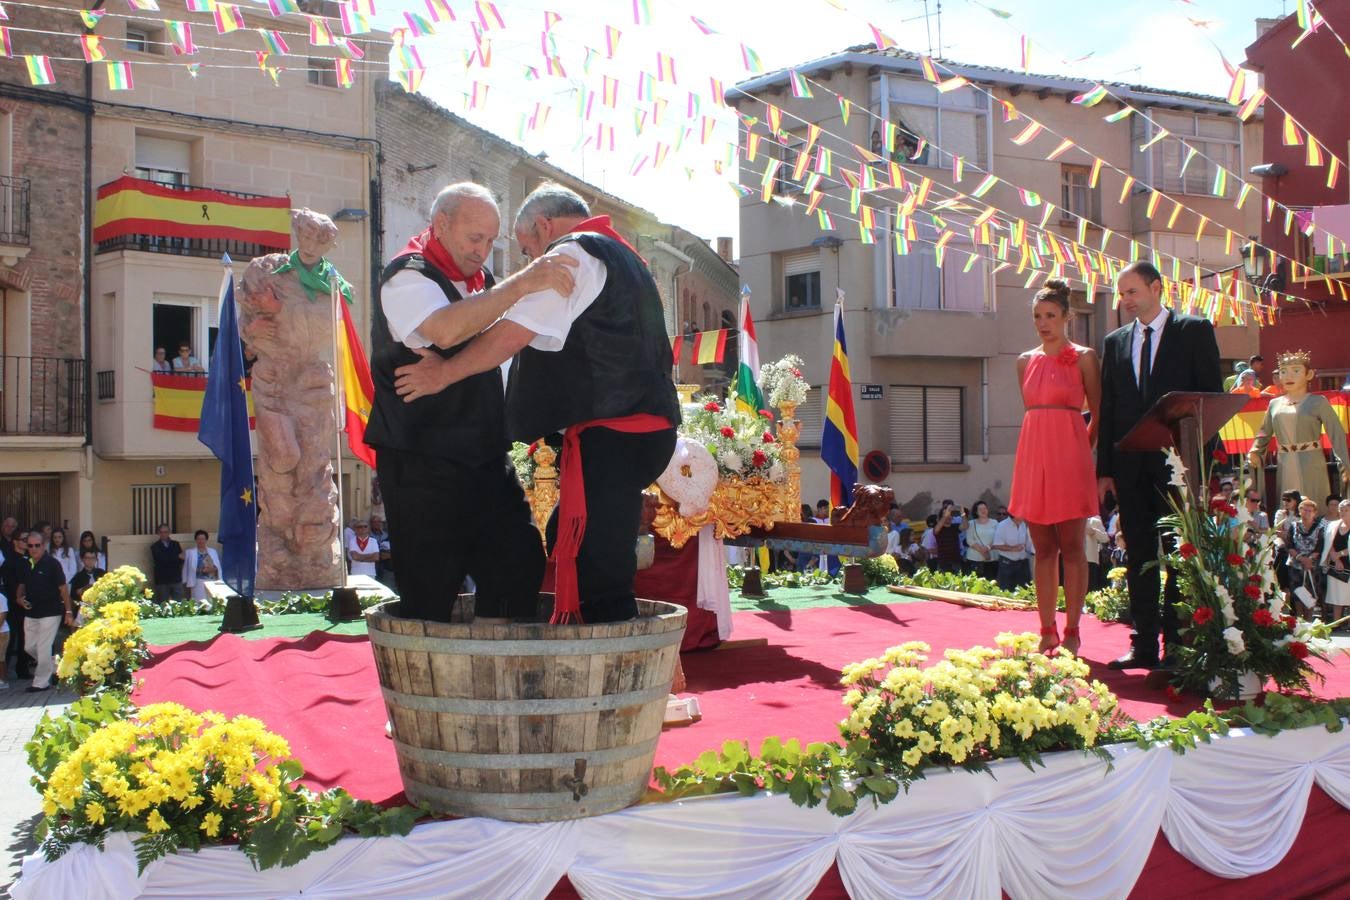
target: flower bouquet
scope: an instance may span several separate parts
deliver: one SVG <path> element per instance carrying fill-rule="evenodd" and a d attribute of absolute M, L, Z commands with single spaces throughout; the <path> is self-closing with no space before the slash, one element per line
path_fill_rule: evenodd
<path fill-rule="evenodd" d="M 785 405 L 798 406 L 805 401 L 810 386 L 805 379 L 801 371 L 803 360 L 795 354 L 789 354 L 777 361 L 761 365 L 759 377 L 761 389 L 768 403 L 779 408 Z"/>
<path fill-rule="evenodd" d="M 1268 533 L 1248 542 L 1251 514 L 1220 495 L 1206 503 L 1193 495 L 1185 480 L 1183 462 L 1174 449 L 1167 450 L 1167 461 L 1176 491 L 1169 500 L 1173 512 L 1160 521 L 1168 529 L 1172 550 L 1164 556 L 1172 577 L 1178 577 L 1182 599 L 1176 610 L 1181 626 L 1182 645 L 1173 649 L 1178 665 L 1172 684 L 1179 688 L 1238 700 L 1244 682 L 1254 678 L 1261 687 L 1270 679 L 1282 690 L 1308 690 L 1310 678 L 1322 679 L 1309 664 L 1310 657 L 1324 660 L 1331 649 L 1330 626 L 1283 614 L 1283 602 L 1273 565 L 1274 543 Z M 1208 484 L 1208 472 L 1202 468 L 1201 484 Z"/>
<path fill-rule="evenodd" d="M 773 432 L 773 414 L 767 410 L 760 410 L 753 415 L 737 407 L 735 390 L 731 390 L 725 400 L 707 396 L 699 398 L 697 411 L 686 413 L 680 432 L 687 440 L 696 441 L 707 449 L 717 463 L 720 478 L 758 478 L 775 483 L 782 483 L 787 475 L 780 457 L 780 446 Z"/>
<path fill-rule="evenodd" d="M 66 639 L 57 668 L 57 678 L 83 695 L 107 688 L 127 688 L 148 655 L 139 618 L 138 604 L 130 600 L 103 601 L 93 606 L 84 606 L 80 611 L 86 622 Z M 114 576 L 106 574 L 99 583 Z M 94 592 L 92 587 L 85 596 Z"/>

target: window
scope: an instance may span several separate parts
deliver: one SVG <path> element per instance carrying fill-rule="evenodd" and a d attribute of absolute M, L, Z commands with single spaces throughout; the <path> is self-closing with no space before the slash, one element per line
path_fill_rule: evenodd
<path fill-rule="evenodd" d="M 989 99 L 973 87 L 964 87 L 946 94 L 938 94 L 930 84 L 921 80 L 897 77 L 887 77 L 873 83 L 874 100 L 871 112 L 881 116 L 880 85 L 888 85 L 890 122 L 897 128 L 891 159 L 921 166 L 950 167 L 953 152 L 975 166 L 987 169 L 989 148 Z M 884 152 L 884 134 L 879 133 L 872 143 Z"/>
<path fill-rule="evenodd" d="M 962 463 L 964 458 L 963 435 L 963 387 L 900 386 L 892 385 L 889 392 L 890 397 L 889 438 L 890 454 L 895 464 Z"/>
<path fill-rule="evenodd" d="M 191 140 L 141 133 L 135 135 L 135 177 L 177 187 L 190 184 L 192 145 Z"/>
<path fill-rule="evenodd" d="M 1337 248 L 1332 246 L 1328 236 L 1329 230 L 1333 235 L 1344 229 L 1339 226 L 1340 217 L 1350 210 L 1350 206 L 1307 207 L 1291 206 L 1295 216 L 1295 227 L 1290 230 L 1293 241 L 1294 251 L 1290 257 L 1301 265 L 1295 266 L 1292 278 L 1294 282 L 1322 281 L 1326 277 L 1341 279 L 1350 278 L 1350 251 L 1342 244 L 1336 254 L 1328 252 Z M 1320 225 L 1320 229 L 1310 238 L 1303 229 L 1309 221 L 1314 225 Z M 1263 269 L 1269 266 L 1263 251 L 1258 250 L 1258 263 Z"/>
<path fill-rule="evenodd" d="M 1155 186 L 1166 192 L 1207 195 L 1212 193 L 1217 165 L 1233 173 L 1241 173 L 1240 123 L 1234 119 L 1156 111 L 1149 112 L 1152 123 L 1147 125 L 1150 140 L 1161 126 L 1199 152 L 1187 165 L 1185 161 L 1189 151 L 1179 140 L 1166 138 L 1149 149 L 1151 180 Z"/>
<path fill-rule="evenodd" d="M 155 534 L 159 524 L 167 523 L 171 531 L 177 532 L 177 501 L 176 493 L 177 485 L 169 484 L 150 484 L 148 485 L 132 485 L 132 524 L 131 533 L 137 535 L 148 535 Z"/>
<path fill-rule="evenodd" d="M 309 85 L 338 88 L 336 68 L 333 59 L 309 57 L 307 76 Z"/>
<path fill-rule="evenodd" d="M 797 443 L 800 448 L 820 448 L 822 441 L 824 411 L 823 388 L 818 386 L 808 389 L 806 399 L 797 407 L 796 418 L 800 426 L 800 431 Z"/>
<path fill-rule="evenodd" d="M 1063 164 L 1061 168 L 1062 193 L 1060 206 L 1063 213 L 1088 219 L 1096 223 L 1101 223 L 1101 200 L 1100 187 L 1090 187 L 1091 168 L 1086 166 Z"/>
<path fill-rule="evenodd" d="M 942 231 L 927 214 L 919 213 L 912 218 L 917 239 L 909 242 L 907 254 L 893 254 L 894 271 L 892 306 L 911 309 L 951 310 L 981 312 L 989 309 L 992 296 L 992 269 L 990 261 L 980 253 L 966 230 L 959 228 L 948 229 L 952 234 L 945 246 L 941 269 L 936 264 L 936 243 L 941 239 Z"/>
<path fill-rule="evenodd" d="M 190 347 L 192 356 L 196 358 L 203 368 L 207 368 L 218 331 L 218 300 L 214 298 L 196 298 L 187 296 L 155 294 L 152 309 L 152 341 L 148 358 L 153 358 L 154 348 L 163 347 L 170 362 L 176 356 L 178 347 L 185 342 Z"/>
<path fill-rule="evenodd" d="M 1096 316 L 1096 310 L 1104 305 L 1109 308 L 1110 300 L 1108 295 L 1098 294 L 1096 306 L 1088 304 L 1085 292 L 1072 291 L 1070 301 L 1073 315 L 1068 324 L 1068 336 L 1070 340 L 1083 346 L 1094 347 L 1093 326 Z"/>
<path fill-rule="evenodd" d="M 139 24 L 126 27 L 124 42 L 124 48 L 129 51 L 162 55 L 164 51 L 162 31 Z"/>
<path fill-rule="evenodd" d="M 819 309 L 821 304 L 820 251 L 811 250 L 785 255 L 783 259 L 783 266 L 785 283 L 784 296 L 784 308 L 788 311 L 811 309 Z"/>

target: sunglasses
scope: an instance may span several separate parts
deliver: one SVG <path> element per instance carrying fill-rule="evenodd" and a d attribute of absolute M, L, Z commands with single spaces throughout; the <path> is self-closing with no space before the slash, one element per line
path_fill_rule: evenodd
<path fill-rule="evenodd" d="M 40 548 L 44 545 L 39 542 L 37 543 L 27 543 L 27 548 Z"/>

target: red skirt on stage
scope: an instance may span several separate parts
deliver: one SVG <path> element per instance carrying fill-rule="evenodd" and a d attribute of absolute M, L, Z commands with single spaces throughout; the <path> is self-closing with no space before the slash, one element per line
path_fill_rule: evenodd
<path fill-rule="evenodd" d="M 1039 351 L 1033 352 L 1026 368 L 1022 389 L 1026 407 L 1017 449 L 1009 510 L 1014 515 L 1031 523 L 1046 525 L 1094 516 L 1099 513 L 1096 486 L 1095 465 L 1082 412 L 1085 396 L 1081 373 L 1078 367 L 1078 351 L 1071 345 L 1053 358 Z"/>

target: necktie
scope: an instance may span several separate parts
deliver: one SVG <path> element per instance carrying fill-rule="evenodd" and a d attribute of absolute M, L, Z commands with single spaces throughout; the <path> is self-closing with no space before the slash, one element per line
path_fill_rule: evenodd
<path fill-rule="evenodd" d="M 1141 397 L 1147 398 L 1149 393 L 1149 387 L 1152 352 L 1152 326 L 1146 326 L 1144 330 L 1139 369 L 1138 386 Z"/>

